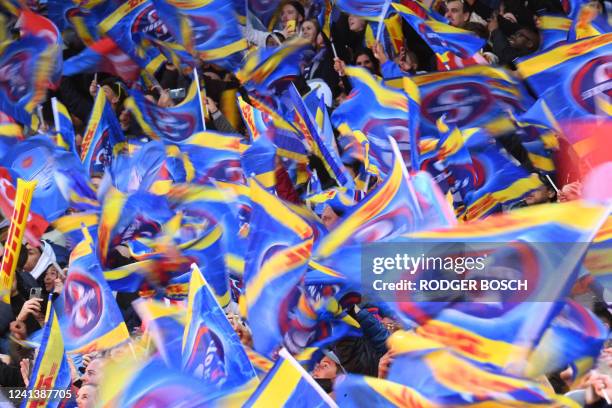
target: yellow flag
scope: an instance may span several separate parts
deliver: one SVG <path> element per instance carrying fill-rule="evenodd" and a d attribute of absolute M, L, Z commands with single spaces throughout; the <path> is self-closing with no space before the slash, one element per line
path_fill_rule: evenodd
<path fill-rule="evenodd" d="M 10 297 L 15 271 L 19 257 L 33 193 L 37 182 L 18 179 L 13 213 L 5 247 L 4 255 L 0 269 L 0 293 L 2 296 L 2 302 L 10 304 Z"/>

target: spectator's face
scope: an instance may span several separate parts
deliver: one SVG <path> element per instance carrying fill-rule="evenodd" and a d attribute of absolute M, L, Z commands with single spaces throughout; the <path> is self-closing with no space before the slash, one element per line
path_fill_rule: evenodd
<path fill-rule="evenodd" d="M 350 31 L 355 32 L 360 32 L 364 30 L 365 28 L 365 21 L 361 18 L 357 16 L 353 15 L 349 15 L 348 19 L 348 23 Z"/>
<path fill-rule="evenodd" d="M 334 225 L 335 225 L 339 218 L 338 215 L 334 212 L 330 206 L 326 206 L 321 216 L 321 219 L 323 223 L 328 230 L 331 230 Z"/>
<path fill-rule="evenodd" d="M 446 5 L 447 10 L 445 16 L 449 21 L 451 25 L 457 27 L 461 27 L 468 21 L 469 17 L 469 13 L 464 11 L 464 5 L 459 1 L 449 1 Z"/>
<path fill-rule="evenodd" d="M 28 255 L 26 263 L 24 265 L 23 270 L 26 272 L 31 272 L 39 261 L 41 254 L 41 250 L 38 248 L 32 246 L 28 243 L 26 246 Z"/>
<path fill-rule="evenodd" d="M 366 54 L 362 54 L 357 57 L 356 61 L 356 65 L 367 69 L 371 72 L 373 72 L 374 66 L 372 61 L 368 55 Z"/>
<path fill-rule="evenodd" d="M 82 378 L 84 384 L 98 385 L 100 383 L 101 375 L 102 361 L 99 359 L 93 359 L 86 368 L 85 373 Z"/>
<path fill-rule="evenodd" d="M 546 187 L 542 186 L 528 195 L 525 199 L 525 203 L 528 205 L 533 205 L 548 202 L 552 195 Z"/>
<path fill-rule="evenodd" d="M 310 42 L 310 43 L 315 44 L 315 40 L 317 35 L 317 31 L 315 26 L 311 21 L 307 21 L 302 24 L 301 29 L 301 36 Z"/>
<path fill-rule="evenodd" d="M 106 97 L 114 107 L 115 105 L 119 100 L 118 96 L 115 93 L 111 87 L 107 85 L 105 85 L 101 88 L 104 90 Z"/>
<path fill-rule="evenodd" d="M 321 361 L 316 364 L 312 372 L 312 377 L 316 379 L 330 379 L 332 380 L 336 378 L 337 374 L 337 367 L 336 363 L 326 356 L 321 359 Z"/>
<path fill-rule="evenodd" d="M 284 27 L 285 25 L 286 27 L 287 22 L 291 20 L 293 20 L 297 22 L 298 23 L 302 21 L 302 17 L 298 12 L 293 5 L 289 4 L 287 4 L 282 7 L 281 12 L 281 21 Z"/>
<path fill-rule="evenodd" d="M 533 33 L 525 29 L 520 29 L 513 34 L 513 35 L 509 37 L 508 41 L 512 48 L 519 50 L 531 50 L 534 46 L 535 39 Z"/>
<path fill-rule="evenodd" d="M 55 284 L 55 279 L 59 278 L 58 277 L 58 273 L 56 269 L 52 264 L 47 270 L 45 274 L 44 280 L 45 290 L 50 293 L 53 289 Z"/>
<path fill-rule="evenodd" d="M 91 408 L 95 407 L 96 403 L 96 390 L 94 386 L 88 385 L 83 385 L 79 390 L 77 396 L 76 403 L 78 408 Z"/>

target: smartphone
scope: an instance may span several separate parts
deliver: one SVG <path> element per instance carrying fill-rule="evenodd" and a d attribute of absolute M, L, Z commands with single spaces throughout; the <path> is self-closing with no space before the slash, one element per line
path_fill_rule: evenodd
<path fill-rule="evenodd" d="M 35 287 L 30 289 L 30 294 L 29 299 L 38 298 L 42 299 L 42 288 L 40 287 Z"/>
<path fill-rule="evenodd" d="M 173 99 L 181 99 L 185 97 L 185 88 L 180 88 L 176 89 L 170 89 L 169 92 L 169 96 Z"/>
<path fill-rule="evenodd" d="M 286 31 L 289 32 L 295 32 L 296 28 L 296 20 L 291 19 L 293 20 L 288 20 L 286 26 Z"/>

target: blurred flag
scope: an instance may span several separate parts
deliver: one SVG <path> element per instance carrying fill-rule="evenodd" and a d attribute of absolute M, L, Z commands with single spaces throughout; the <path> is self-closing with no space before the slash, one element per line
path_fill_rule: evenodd
<path fill-rule="evenodd" d="M 527 288 L 519 291 L 499 291 L 494 293 L 482 285 L 474 291 L 458 293 L 446 292 L 432 302 L 430 297 L 419 297 L 418 301 L 411 295 L 402 296 L 403 303 L 397 305 L 398 315 L 419 324 L 418 333 L 446 345 L 467 358 L 517 372 L 525 372 L 526 358 L 538 343 L 551 322 L 562 310 L 564 298 L 568 295 L 577 277 L 576 267 L 583 257 L 589 243 L 607 215 L 608 208 L 575 201 L 570 203 L 540 205 L 515 211 L 476 222 L 460 224 L 450 228 L 407 234 L 397 241 L 418 245 L 423 257 L 436 256 L 445 257 L 468 253 L 475 257 L 486 255 L 485 269 L 472 268 L 460 276 L 471 279 L 488 280 L 511 276 L 515 279 L 527 281 Z M 444 270 L 419 269 L 411 279 L 433 279 L 443 276 Z"/>
<path fill-rule="evenodd" d="M 0 158 L 4 155 L 9 148 L 23 139 L 23 130 L 22 126 L 17 123 L 13 118 L 6 114 L 0 111 Z"/>
<path fill-rule="evenodd" d="M 201 379 L 206 385 L 213 386 L 219 390 L 229 390 L 235 388 L 258 383 L 255 371 L 236 333 L 210 290 L 207 282 L 198 267 L 194 264 L 192 268 L 187 309 L 187 323 L 184 331 L 182 345 L 182 367 L 183 371 Z"/>
<path fill-rule="evenodd" d="M 251 180 L 252 215 L 251 213 L 248 251 L 245 257 L 246 261 L 244 277 L 244 293 L 240 300 L 241 314 L 248 319 L 250 327 L 253 333 L 254 347 L 257 352 L 268 356 L 281 344 L 284 324 L 288 320 L 286 299 L 306 272 L 307 263 L 310 257 L 313 241 L 313 230 L 304 220 L 285 205 L 275 196 L 269 193 L 255 181 Z"/>
<path fill-rule="evenodd" d="M 196 133 L 176 144 L 186 157 L 184 159 L 187 166 L 193 169 L 193 173 L 192 184 L 204 184 L 212 182 L 213 180 L 226 182 L 239 183 L 244 181 L 243 171 L 240 164 L 240 135 L 227 134 L 207 131 Z"/>
<path fill-rule="evenodd" d="M 608 336 L 608 331 L 600 319 L 579 303 L 568 300 L 561 312 L 551 323 L 549 327 L 545 332 L 540 342 L 529 357 L 529 363 L 526 371 L 526 375 L 533 378 L 543 374 L 565 369 L 570 364 L 572 368 L 572 379 L 576 380 L 585 374 L 593 367 Z"/>
<path fill-rule="evenodd" d="M 362 407 L 364 400 L 376 407 L 434 407 L 439 406 L 422 395 L 418 390 L 407 387 L 396 382 L 373 377 L 349 374 L 336 384 L 335 389 L 336 400 L 340 406 L 352 408 Z"/>
<path fill-rule="evenodd" d="M 252 51 L 248 54 L 244 63 L 240 70 L 235 75 L 245 87 L 250 90 L 255 90 L 264 94 L 273 91 L 272 87 L 280 87 L 290 82 L 300 75 L 300 62 L 302 58 L 303 51 L 309 46 L 309 42 L 301 38 L 298 38 L 285 42 L 277 48 L 263 48 Z"/>
<path fill-rule="evenodd" d="M 568 33 L 567 41 L 571 42 L 596 36 L 612 32 L 612 29 L 606 19 L 605 14 L 600 14 L 598 9 L 592 4 L 587 3 L 580 6 L 580 10 L 574 19 Z"/>
<path fill-rule="evenodd" d="M 201 113 L 201 102 L 197 88 L 197 81 L 192 81 L 182 102 L 175 106 L 166 108 L 160 106 L 146 99 L 144 94 L 137 90 L 130 90 L 130 96 L 125 102 L 125 106 L 133 113 L 136 120 L 145 134 L 154 139 L 160 139 L 169 142 L 181 142 L 188 138 L 193 134 L 204 130 Z"/>
<path fill-rule="evenodd" d="M 13 283 L 16 278 L 15 274 L 18 261 L 22 246 L 22 242 L 30 209 L 30 205 L 37 182 L 18 179 L 14 205 L 10 220 L 10 224 L 4 249 L 0 270 L 1 275 L 0 279 L 0 294 L 3 302 L 10 305 L 11 293 L 13 289 Z"/>
<path fill-rule="evenodd" d="M 40 41 L 47 44 L 48 50 L 53 56 L 52 73 L 48 83 L 49 87 L 54 90 L 58 88 L 62 76 L 63 58 L 62 54 L 63 48 L 63 40 L 60 32 L 53 22 L 39 14 L 23 8 L 15 25 L 20 29 L 21 38 L 31 36 L 36 38 Z"/>
<path fill-rule="evenodd" d="M 413 332 L 398 331 L 392 335 L 388 342 L 395 354 L 387 379 L 419 391 L 432 406 L 476 406 L 490 402 L 494 405 L 507 406 L 550 405 L 570 401 L 567 397 L 557 396 L 551 388 L 523 377 L 509 374 L 461 356 L 434 340 L 423 338 Z M 415 376 L 406 376 L 405 371 L 408 367 L 415 372 Z"/>
<path fill-rule="evenodd" d="M 351 14 L 371 20 L 376 20 L 380 18 L 382 14 L 388 10 L 392 0 L 337 0 L 335 3 L 335 7 L 337 7 L 347 14 Z"/>
<path fill-rule="evenodd" d="M 34 36 L 27 36 L 18 40 L 5 42 L 0 45 L 0 110 L 21 123 L 30 126 L 32 122 L 32 114 L 36 106 L 45 100 L 48 87 L 51 81 L 56 60 L 54 49 L 50 44 Z"/>
<path fill-rule="evenodd" d="M 380 40 L 387 55 L 393 58 L 399 55 L 401 50 L 404 46 L 404 35 L 402 29 L 402 18 L 398 13 L 384 19 L 384 28 Z M 366 47 L 371 49 L 376 39 L 376 35 L 378 31 L 379 22 L 372 22 L 367 23 L 365 34 L 365 41 Z"/>
<path fill-rule="evenodd" d="M 612 215 L 610 215 L 598 231 L 589 247 L 585 257 L 584 264 L 585 268 L 605 287 L 611 287 L 612 283 Z"/>
<path fill-rule="evenodd" d="M 70 115 L 66 107 L 55 97 L 51 99 L 55 125 L 56 139 L 56 145 L 65 149 L 70 152 L 74 153 L 78 157 L 75 144 L 75 133 Z"/>
<path fill-rule="evenodd" d="M 138 314 L 146 328 L 145 333 L 153 340 L 156 349 L 167 366 L 180 370 L 181 355 L 182 351 L 182 338 L 186 322 L 186 313 L 184 308 L 174 305 L 167 305 L 157 300 L 140 298 L 131 303 Z"/>
<path fill-rule="evenodd" d="M 106 281 L 90 241 L 84 240 L 73 249 L 70 258 L 69 269 L 63 292 L 57 302 L 59 320 L 64 338 L 66 350 L 73 353 L 85 353 L 109 349 L 129 340 L 129 335 L 120 310 Z"/>
<path fill-rule="evenodd" d="M 70 369 L 65 353 L 61 330 L 50 294 L 47 308 L 41 343 L 30 376 L 27 390 L 35 395 L 23 403 L 22 407 L 27 408 L 37 407 L 43 405 L 46 407 L 58 407 L 63 400 L 56 395 L 56 391 L 67 391 L 72 384 Z M 50 397 L 35 398 L 37 392 L 42 395 L 46 392 L 42 390 L 46 390 Z"/>
<path fill-rule="evenodd" d="M 457 70 L 414 76 L 410 78 L 418 85 L 421 97 L 421 133 L 423 137 L 437 135 L 436 122 L 440 117 L 445 116 L 445 122 L 450 126 L 456 126 L 460 129 L 483 127 L 490 135 L 499 135 L 515 129 L 514 125 L 506 111 L 521 111 L 527 108 L 529 102 L 516 80 L 505 71 L 489 66 L 477 65 Z"/>
<path fill-rule="evenodd" d="M 33 194 L 32 210 L 43 217 L 48 221 L 52 221 L 63 215 L 68 207 L 68 201 L 63 197 L 61 189 L 56 180 L 57 173 L 63 170 L 67 171 L 76 166 L 77 170 L 82 172 L 83 170 L 78 160 L 72 160 L 73 154 L 58 150 L 49 138 L 44 136 L 34 136 L 21 142 L 10 149 L 1 161 L 2 165 L 14 171 L 17 175 L 25 180 L 37 180 L 37 187 Z"/>
<path fill-rule="evenodd" d="M 273 143 L 269 140 L 267 136 L 256 138 L 246 150 L 242 152 L 240 160 L 245 176 L 253 178 L 269 191 L 273 191 L 276 186 L 276 148 Z"/>
<path fill-rule="evenodd" d="M 97 93 L 92 111 L 90 115 L 81 146 L 81 159 L 86 169 L 87 173 L 91 176 L 95 174 L 103 174 L 106 168 L 110 167 L 112 155 L 115 150 L 121 146 L 126 140 L 119 123 L 110 103 L 106 99 L 105 92 L 100 88 Z"/>
<path fill-rule="evenodd" d="M 69 76 L 84 72 L 105 72 L 119 77 L 130 84 L 140 77 L 141 68 L 109 37 L 105 37 L 92 44 L 79 54 L 68 59 L 64 65 L 63 76 Z"/>
<path fill-rule="evenodd" d="M 563 101 L 567 108 L 586 114 L 597 114 L 599 101 L 606 105 L 610 105 L 610 97 L 603 84 L 608 80 L 608 76 L 599 74 L 601 65 L 606 63 L 612 50 L 612 32 L 573 43 L 567 44 L 526 57 L 518 59 L 516 64 L 518 72 L 538 96 L 542 96 L 549 88 L 556 87 L 561 91 L 557 98 Z"/>
<path fill-rule="evenodd" d="M 155 71 L 153 68 L 154 62 L 160 55 L 159 49 L 150 45 L 150 39 L 171 43 L 175 42 L 173 36 L 160 18 L 151 0 L 124 3 L 117 7 L 99 23 L 99 33 L 109 37 L 142 68 L 154 75 Z"/>
<path fill-rule="evenodd" d="M 237 21 L 234 8 L 235 4 L 231 1 L 217 0 L 206 1 L 196 0 L 185 2 L 169 2 L 157 0 L 152 0 L 159 15 L 178 43 L 184 46 L 186 50 L 197 56 L 202 60 L 224 66 L 228 69 L 232 69 L 241 62 L 241 54 L 237 54 L 246 49 L 247 43 L 243 37 Z"/>
<path fill-rule="evenodd" d="M 336 407 L 338 406 L 334 401 L 299 364 L 286 349 L 282 349 L 279 353 L 279 358 L 259 386 L 243 406 L 248 407 L 273 406 L 298 406 L 306 403 L 310 407 Z"/>
<path fill-rule="evenodd" d="M 17 181 L 18 177 L 12 170 L 0 166 L 0 210 L 5 219 L 9 220 L 15 207 Z M 36 245 L 49 226 L 49 224 L 44 217 L 37 213 L 31 208 L 27 220 L 26 229 L 24 233 L 24 238 L 32 245 Z"/>
<path fill-rule="evenodd" d="M 567 41 L 568 32 L 572 24 L 572 20 L 563 15 L 549 14 L 544 14 L 537 17 L 537 26 L 540 33 L 540 46 L 539 51 L 547 50 L 557 46 Z"/>
<path fill-rule="evenodd" d="M 469 58 L 482 49 L 486 42 L 481 38 L 472 32 L 461 29 L 431 18 L 423 19 L 410 8 L 401 4 L 393 4 L 392 6 L 421 37 L 434 52 L 443 63 L 448 62 L 450 52 L 462 58 Z"/>
<path fill-rule="evenodd" d="M 281 0 L 252 0 L 247 2 L 247 19 L 253 18 L 259 21 L 256 21 L 261 24 L 261 29 L 267 30 L 271 31 L 276 21 L 277 13 L 281 3 Z"/>
<path fill-rule="evenodd" d="M 403 92 L 389 88 L 381 84 L 365 69 L 356 67 L 347 67 L 345 71 L 351 81 L 353 88 L 347 98 L 332 112 L 331 119 L 334 127 L 340 130 L 343 125 L 347 125 L 350 129 L 363 132 L 370 142 L 370 153 L 377 156 L 379 164 L 383 166 L 380 170 L 385 174 L 392 165 L 392 154 L 387 137 L 392 136 L 397 142 L 405 161 L 411 160 L 411 151 L 417 143 L 417 137 L 415 133 L 418 125 L 418 103 L 414 98 L 413 94 L 408 95 Z"/>

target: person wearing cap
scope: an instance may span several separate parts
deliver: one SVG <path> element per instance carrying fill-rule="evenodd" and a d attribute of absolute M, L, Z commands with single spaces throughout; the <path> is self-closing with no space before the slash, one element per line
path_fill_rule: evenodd
<path fill-rule="evenodd" d="M 315 366 L 311 373 L 312 377 L 315 379 L 322 379 L 335 380 L 337 376 L 346 373 L 337 355 L 333 351 L 325 349 L 323 352 L 324 355 L 321 359 Z"/>

